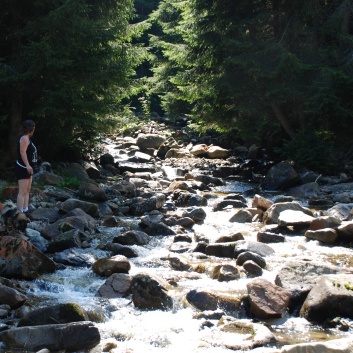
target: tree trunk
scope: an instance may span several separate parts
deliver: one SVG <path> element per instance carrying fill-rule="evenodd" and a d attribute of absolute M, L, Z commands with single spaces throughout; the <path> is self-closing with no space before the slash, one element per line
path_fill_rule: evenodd
<path fill-rule="evenodd" d="M 343 34 L 347 34 L 348 35 L 350 31 L 350 25 L 351 11 L 350 6 L 347 2 L 345 5 L 345 11 L 343 17 L 342 30 Z"/>
<path fill-rule="evenodd" d="M 292 138 L 294 138 L 295 134 L 293 129 L 290 124 L 287 118 L 284 114 L 281 108 L 278 103 L 272 102 L 271 101 L 271 106 L 274 112 L 276 117 L 278 120 L 280 124 L 288 135 Z"/>
<path fill-rule="evenodd" d="M 22 89 L 15 88 L 11 95 L 10 123 L 9 131 L 8 144 L 8 161 L 16 160 L 17 156 L 17 152 L 18 136 L 21 126 L 22 122 Z"/>

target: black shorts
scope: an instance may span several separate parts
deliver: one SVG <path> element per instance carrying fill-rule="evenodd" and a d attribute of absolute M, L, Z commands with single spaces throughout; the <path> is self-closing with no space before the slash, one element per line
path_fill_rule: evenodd
<path fill-rule="evenodd" d="M 31 175 L 28 173 L 27 168 L 24 168 L 20 166 L 16 163 L 15 166 L 15 171 L 16 179 L 19 180 L 23 179 L 27 179 L 31 178 Z"/>

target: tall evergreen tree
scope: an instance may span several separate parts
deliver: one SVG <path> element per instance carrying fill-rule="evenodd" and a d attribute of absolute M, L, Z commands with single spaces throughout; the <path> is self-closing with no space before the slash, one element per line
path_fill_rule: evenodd
<path fill-rule="evenodd" d="M 32 117 L 37 123 L 36 139 L 46 148 L 41 153 L 52 157 L 60 152 L 69 151 L 83 151 L 106 126 L 108 117 L 116 112 L 120 100 L 128 94 L 131 82 L 129 78 L 134 73 L 133 68 L 143 59 L 142 50 L 131 45 L 132 35 L 138 35 L 140 30 L 138 25 L 130 26 L 129 22 L 133 15 L 133 0 L 107 0 L 103 1 L 91 0 L 38 0 L 34 1 L 12 0 L 3 0 L 0 16 L 0 108 L 2 121 L 8 124 L 9 129 L 4 129 L 3 135 L 8 131 L 10 136 L 7 147 L 13 159 L 15 155 L 16 135 L 22 119 Z"/>
<path fill-rule="evenodd" d="M 345 137 L 353 135 L 353 127 L 350 123 L 353 114 L 352 99 L 353 47 L 352 2 L 348 0 L 312 0 L 306 1 L 272 0 L 268 1 L 254 0 L 184 0 L 176 27 L 184 43 L 182 56 L 178 51 L 168 53 L 168 61 L 177 62 L 179 70 L 168 82 L 173 85 L 176 99 L 187 101 L 192 107 L 192 115 L 200 122 L 207 126 L 237 127 L 244 135 L 249 134 L 253 141 L 256 136 L 266 142 L 266 138 L 279 128 L 298 144 L 303 134 L 319 132 L 317 136 L 325 146 L 327 136 L 337 134 L 341 142 L 350 140 Z M 167 44 L 171 47 L 176 44 L 173 40 Z M 164 0 L 163 3 L 170 4 L 172 0 Z M 156 72 L 162 68 L 157 66 Z"/>

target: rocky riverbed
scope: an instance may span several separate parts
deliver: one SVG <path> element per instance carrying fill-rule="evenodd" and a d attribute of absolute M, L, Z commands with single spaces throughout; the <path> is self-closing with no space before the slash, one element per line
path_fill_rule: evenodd
<path fill-rule="evenodd" d="M 223 140 L 199 139 L 187 135 L 187 130 L 170 131 L 163 123 L 150 122 L 127 136 L 116 135 L 104 138 L 100 158 L 54 165 L 43 163 L 31 193 L 31 220 L 25 233 L 1 231 L 0 244 L 0 352 L 48 350 L 134 352 L 219 352 L 242 351 L 278 353 L 293 352 L 352 352 L 353 309 L 353 196 L 351 175 L 325 176 L 312 172 L 298 172 L 288 160 L 275 164 L 266 160 L 260 146 L 228 146 Z M 17 193 L 16 187 L 3 182 L 5 198 L 15 200 Z M 78 181 L 77 186 L 64 184 L 68 180 Z"/>

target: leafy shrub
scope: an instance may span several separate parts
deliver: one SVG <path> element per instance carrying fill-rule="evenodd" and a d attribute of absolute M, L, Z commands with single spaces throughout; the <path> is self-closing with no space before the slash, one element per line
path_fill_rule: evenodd
<path fill-rule="evenodd" d="M 332 133 L 328 131 L 316 131 L 307 129 L 299 131 L 295 137 L 290 141 L 285 142 L 278 152 L 280 152 L 282 158 L 293 160 L 297 166 L 304 168 L 313 170 L 324 173 L 336 172 L 336 168 L 338 167 L 338 161 L 334 146 L 334 137 Z"/>

